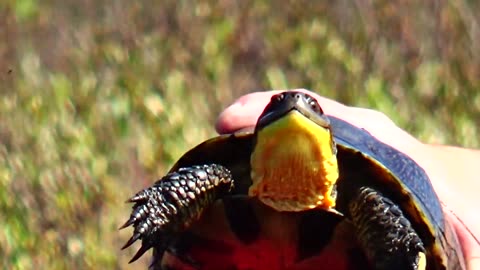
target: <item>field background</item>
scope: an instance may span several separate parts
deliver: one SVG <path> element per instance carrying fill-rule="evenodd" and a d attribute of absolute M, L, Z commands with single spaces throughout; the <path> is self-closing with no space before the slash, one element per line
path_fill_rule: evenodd
<path fill-rule="evenodd" d="M 238 96 L 255 90 L 301 87 L 311 89 L 347 104 L 377 109 L 388 115 L 399 125 L 425 142 L 480 148 L 480 2 L 463 0 L 305 1 L 194 1 L 66 0 L 8 0 L 0 2 L 0 257 L 2 269 L 146 269 L 146 258 L 129 267 L 127 262 L 137 248 L 121 252 L 120 248 L 132 232 L 116 230 L 129 215 L 129 205 L 124 204 L 125 199 L 160 176 L 186 150 L 214 133 L 213 124 L 218 113 Z"/>

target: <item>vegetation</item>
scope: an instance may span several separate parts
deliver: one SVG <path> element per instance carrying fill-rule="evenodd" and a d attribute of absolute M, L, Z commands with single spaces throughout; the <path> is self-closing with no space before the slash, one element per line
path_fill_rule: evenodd
<path fill-rule="evenodd" d="M 0 152 L 0 257 L 3 269 L 140 269 L 148 264 L 147 258 L 133 266 L 126 264 L 135 250 L 119 251 L 131 232 L 117 230 L 129 215 L 129 205 L 124 204 L 125 199 L 163 174 L 183 152 L 214 133 L 213 125 L 216 115 L 228 104 L 241 95 L 254 90 L 301 87 L 311 89 L 347 104 L 381 110 L 399 125 L 425 142 L 480 147 L 480 29 L 479 24 L 480 2 L 467 0 L 387 1 L 286 1 L 281 4 L 273 1 L 190 1 L 66 0 L 62 1 L 8 0 L 0 3 Z"/>

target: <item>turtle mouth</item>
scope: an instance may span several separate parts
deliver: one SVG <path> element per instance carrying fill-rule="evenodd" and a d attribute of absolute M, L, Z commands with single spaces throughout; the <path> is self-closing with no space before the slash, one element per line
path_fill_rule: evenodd
<path fill-rule="evenodd" d="M 285 92 L 272 96 L 270 103 L 266 107 L 258 119 L 256 126 L 256 131 L 260 130 L 294 110 L 297 111 L 306 118 L 312 121 L 318 125 L 325 128 L 330 128 L 330 121 L 325 115 L 317 100 L 309 95 L 301 92 L 293 91 Z"/>
<path fill-rule="evenodd" d="M 251 171 L 252 185 L 249 190 L 249 195 L 257 198 L 265 204 L 279 211 L 303 211 L 308 209 L 317 208 L 332 209 L 335 205 L 334 187 L 338 176 L 338 167 L 336 157 L 336 150 L 330 128 L 329 122 L 316 100 L 308 95 L 300 92 L 286 92 L 274 96 L 258 120 L 255 135 L 255 145 L 251 157 Z"/>

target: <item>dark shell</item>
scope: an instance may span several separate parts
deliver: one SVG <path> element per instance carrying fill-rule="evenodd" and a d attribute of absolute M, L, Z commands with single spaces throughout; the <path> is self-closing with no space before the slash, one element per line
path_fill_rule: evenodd
<path fill-rule="evenodd" d="M 454 269 L 451 265 L 462 265 L 458 258 L 463 258 L 458 240 L 450 223 L 445 220 L 440 202 L 425 171 L 413 160 L 401 152 L 379 141 L 369 133 L 340 119 L 330 116 L 331 125 L 338 150 L 338 156 L 340 175 L 338 182 L 338 190 L 337 207 L 341 213 L 346 206 L 343 200 L 347 196 L 353 185 L 369 185 L 381 191 L 399 205 L 406 214 L 425 243 L 429 265 L 436 264 L 435 269 Z M 222 135 L 206 141 L 186 153 L 175 165 L 172 170 L 188 166 L 215 163 L 223 165 L 230 169 L 236 182 L 234 194 L 247 194 L 248 188 L 251 184 L 249 159 L 253 146 L 253 130 L 227 135 Z M 352 182 L 352 178 L 363 180 Z"/>

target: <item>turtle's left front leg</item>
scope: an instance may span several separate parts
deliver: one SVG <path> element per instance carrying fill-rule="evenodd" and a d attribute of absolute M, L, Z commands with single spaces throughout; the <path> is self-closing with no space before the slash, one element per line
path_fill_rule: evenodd
<path fill-rule="evenodd" d="M 130 226 L 134 227 L 133 235 L 123 247 L 124 250 L 138 240 L 142 239 L 142 245 L 130 262 L 137 260 L 150 248 L 155 247 L 159 258 L 163 257 L 163 252 L 169 248 L 180 234 L 186 231 L 194 221 L 198 220 L 206 208 L 218 199 L 229 193 L 233 187 L 233 180 L 230 171 L 221 165 L 212 164 L 210 165 L 194 166 L 180 169 L 167 175 L 158 181 L 151 187 L 141 191 L 127 201 L 135 203 L 129 219 L 120 229 Z"/>
<path fill-rule="evenodd" d="M 423 242 L 401 210 L 396 204 L 379 192 L 369 187 L 361 187 L 348 205 L 350 218 L 356 231 L 357 238 L 369 261 L 376 270 L 426 270 L 426 255 Z"/>

